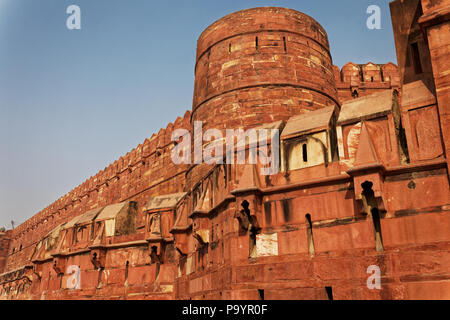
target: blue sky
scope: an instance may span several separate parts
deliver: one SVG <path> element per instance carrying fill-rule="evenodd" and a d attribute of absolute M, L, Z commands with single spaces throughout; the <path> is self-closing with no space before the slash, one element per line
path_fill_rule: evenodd
<path fill-rule="evenodd" d="M 377 63 L 396 62 L 394 43 L 388 1 L 372 0 L 311 0 L 307 1 L 193 0 L 188 1 L 112 0 L 0 0 L 0 226 L 11 227 L 10 220 L 21 223 L 130 150 L 191 108 L 193 88 L 196 40 L 202 31 L 214 21 L 229 13 L 247 8 L 263 6 L 280 6 L 299 10 L 315 18 L 327 30 L 334 64 L 341 66 L 347 62 L 364 63 L 370 61 Z M 66 7 L 76 3 L 81 9 L 81 30 L 67 30 L 66 25 Z M 381 30 L 370 30 L 366 28 L 367 8 L 371 4 L 379 5 L 382 13 Z"/>

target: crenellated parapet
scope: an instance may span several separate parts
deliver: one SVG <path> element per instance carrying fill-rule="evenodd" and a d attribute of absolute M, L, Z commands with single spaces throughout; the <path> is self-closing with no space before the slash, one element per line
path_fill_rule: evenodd
<path fill-rule="evenodd" d="M 390 62 L 386 64 L 375 64 L 371 62 L 364 64 L 356 64 L 352 62 L 349 62 L 340 69 L 334 65 L 333 70 L 339 97 L 341 103 L 351 99 L 361 97 L 387 89 L 398 89 L 400 86 L 400 77 L 398 67 L 394 64 Z"/>
<path fill-rule="evenodd" d="M 11 231 L 11 243 L 9 247 L 7 269 L 22 265 L 30 256 L 35 244 L 59 224 L 66 222 L 75 216 L 80 215 L 89 210 L 138 197 L 143 193 L 152 191 L 157 193 L 160 188 L 167 190 L 171 188 L 182 188 L 184 176 L 180 174 L 186 170 L 185 166 L 175 166 L 171 160 L 171 150 L 174 145 L 171 138 L 173 131 L 180 128 L 189 129 L 190 124 L 191 112 L 187 110 L 183 117 L 178 117 L 174 123 L 170 123 L 135 148 L 94 175 L 41 211 Z M 171 183 L 165 186 L 172 179 L 177 179 L 177 183 Z"/>

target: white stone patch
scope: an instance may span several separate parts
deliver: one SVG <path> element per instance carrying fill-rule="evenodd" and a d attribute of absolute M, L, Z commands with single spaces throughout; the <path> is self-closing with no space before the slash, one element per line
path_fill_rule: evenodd
<path fill-rule="evenodd" d="M 105 221 L 105 234 L 107 237 L 112 236 L 114 236 L 115 230 L 115 221 L 114 219 L 110 219 Z"/>
<path fill-rule="evenodd" d="M 266 256 L 274 256 L 278 255 L 278 240 L 277 233 L 272 233 L 274 234 L 258 234 L 256 237 L 256 253 L 257 257 Z"/>

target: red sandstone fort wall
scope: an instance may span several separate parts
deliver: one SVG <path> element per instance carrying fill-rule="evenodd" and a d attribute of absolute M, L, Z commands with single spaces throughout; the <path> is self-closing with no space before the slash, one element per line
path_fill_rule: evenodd
<path fill-rule="evenodd" d="M 204 129 L 215 128 L 222 130 L 254 127 L 263 124 L 287 119 L 294 115 L 338 104 L 338 100 L 328 39 L 326 32 L 320 24 L 311 17 L 291 9 L 270 7 L 248 9 L 230 14 L 216 21 L 201 34 L 197 43 L 197 57 L 195 71 L 195 82 L 192 112 L 192 121 L 202 121 Z M 187 182 L 189 186 L 207 173 L 210 167 L 205 165 L 193 165 L 188 172 Z"/>
<path fill-rule="evenodd" d="M 96 175 L 11 232 L 6 274 L 1 276 L 0 298 L 65 299 L 69 298 L 194 299 L 284 299 L 328 299 L 326 287 L 331 288 L 334 299 L 403 299 L 444 298 L 450 296 L 448 247 L 449 214 L 448 155 L 444 148 L 440 129 L 446 120 L 436 115 L 445 115 L 446 90 L 440 90 L 438 96 L 423 83 L 400 83 L 397 67 L 390 63 L 384 65 L 347 63 L 342 69 L 332 66 L 325 32 L 312 18 L 292 10 L 277 8 L 257 8 L 232 14 L 214 23 L 199 37 L 193 110 Z M 331 145 L 323 143 L 321 163 L 292 169 L 264 178 L 258 177 L 255 167 L 243 165 L 219 165 L 204 171 L 172 164 L 170 133 L 176 128 L 192 129 L 192 120 L 204 120 L 207 127 L 248 127 L 269 123 L 337 104 L 344 110 L 331 130 L 338 132 L 339 158 L 326 160 Z M 59 253 L 56 257 L 30 261 L 36 243 L 57 225 L 89 210 L 125 200 L 136 200 L 138 208 L 137 233 L 108 238 L 103 245 L 105 262 L 98 267 L 92 255 L 92 241 L 81 244 L 66 243 L 68 251 L 48 251 Z M 143 211 L 149 197 L 182 191 L 188 192 L 175 209 L 147 212 Z M 434 62 L 440 71 L 445 69 L 444 54 L 440 48 L 443 41 L 433 27 L 429 32 Z M 169 215 L 171 219 L 160 220 L 166 237 L 154 241 L 147 237 L 153 227 L 149 223 L 154 214 Z M 80 266 L 82 283 L 80 290 L 68 290 L 67 281 L 71 276 L 63 272 L 67 265 Z M 382 290 L 370 290 L 367 286 L 367 268 L 370 264 L 380 267 Z M 434 71 L 438 89 L 446 83 L 445 73 Z M 256 233 L 244 223 L 245 203 L 250 217 L 248 222 L 258 226 Z M 8 241 L 0 242 L 0 259 L 7 249 Z M 371 181 L 370 194 L 362 185 Z M 305 133 L 298 138 L 307 139 L 312 133 Z M 381 228 L 376 227 L 376 214 Z"/>
<path fill-rule="evenodd" d="M 139 208 L 143 208 L 151 195 L 181 192 L 184 186 L 186 165 L 175 165 L 171 159 L 171 151 L 173 144 L 171 137 L 173 130 L 180 128 L 189 129 L 191 112 L 187 111 L 183 118 L 179 117 L 176 121 L 158 132 L 121 158 L 93 176 L 13 230 L 12 229 L 6 272 L 26 265 L 34 249 L 34 245 L 58 225 L 92 209 L 128 200 L 137 201 Z M 143 213 L 141 210 L 138 214 L 138 233 L 143 233 Z"/>
<path fill-rule="evenodd" d="M 0 232 L 0 274 L 3 273 L 4 268 L 5 266 L 9 248 L 11 231 L 8 231 L 4 232 Z"/>

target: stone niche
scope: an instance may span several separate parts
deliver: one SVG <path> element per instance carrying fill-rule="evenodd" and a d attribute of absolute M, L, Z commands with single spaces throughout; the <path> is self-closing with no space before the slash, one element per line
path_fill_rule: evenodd
<path fill-rule="evenodd" d="M 105 237 L 128 235 L 133 233 L 136 231 L 137 217 L 137 203 L 132 201 L 128 202 L 124 202 L 107 206 L 100 213 L 95 220 L 97 222 L 104 221 L 105 227 Z"/>
<path fill-rule="evenodd" d="M 403 128 L 399 109 L 395 107 L 397 104 L 396 94 L 391 90 L 387 90 L 367 96 L 349 101 L 342 104 L 337 124 L 337 133 L 340 163 L 349 168 L 355 165 L 357 151 L 359 146 L 362 129 L 364 123 L 368 130 L 369 135 L 377 156 L 380 162 L 385 165 L 398 165 L 401 159 L 406 159 L 407 155 L 407 151 L 406 142 L 401 139 Z"/>
<path fill-rule="evenodd" d="M 177 193 L 175 194 L 170 194 L 151 197 L 148 202 L 145 212 L 146 215 L 145 238 L 148 243 L 149 250 L 152 262 L 163 262 L 164 259 L 165 249 L 168 243 L 173 243 L 174 237 L 170 231 L 174 223 L 175 212 L 177 205 L 181 199 L 185 197 L 186 193 Z"/>
<path fill-rule="evenodd" d="M 288 121 L 281 135 L 281 167 L 282 171 L 289 171 L 325 164 L 327 166 L 329 162 L 337 160 L 337 141 L 335 125 L 337 108 L 333 107 L 325 108 L 292 117 Z"/>

